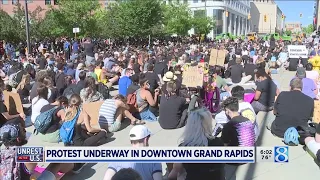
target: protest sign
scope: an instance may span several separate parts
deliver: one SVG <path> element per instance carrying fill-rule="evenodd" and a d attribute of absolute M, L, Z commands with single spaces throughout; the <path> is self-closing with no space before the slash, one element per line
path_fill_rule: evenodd
<path fill-rule="evenodd" d="M 301 57 L 304 58 L 308 58 L 308 51 L 305 45 L 288 45 L 288 48 L 289 58 L 297 58 Z"/>
<path fill-rule="evenodd" d="M 212 66 L 216 65 L 220 66 L 224 66 L 225 57 L 226 53 L 225 50 L 223 50 L 211 49 L 210 58 L 209 65 Z"/>
<path fill-rule="evenodd" d="M 198 67 L 199 66 L 189 66 L 187 70 L 183 72 L 183 75 L 182 84 L 188 87 L 195 87 L 199 86 L 202 87 L 203 85 L 203 71 L 201 72 Z"/>

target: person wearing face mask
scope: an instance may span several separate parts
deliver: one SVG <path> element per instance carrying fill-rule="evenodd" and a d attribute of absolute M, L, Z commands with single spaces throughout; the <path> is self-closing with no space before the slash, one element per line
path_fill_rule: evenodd
<path fill-rule="evenodd" d="M 255 135 L 254 124 L 247 118 L 239 114 L 239 102 L 238 98 L 234 97 L 229 97 L 222 103 L 226 115 L 229 120 L 224 126 L 221 138 L 224 143 L 225 146 L 240 146 L 249 147 L 254 146 L 255 142 Z"/>
<path fill-rule="evenodd" d="M 159 89 L 156 89 L 154 93 L 154 98 L 152 95 L 149 90 L 150 87 L 149 82 L 145 75 L 146 74 L 141 74 L 139 80 L 140 78 L 139 83 L 140 87 L 136 92 L 136 101 L 139 111 L 139 118 L 148 121 L 156 121 L 157 119 L 156 117 L 149 109 L 150 106 L 156 106 L 158 101 Z"/>

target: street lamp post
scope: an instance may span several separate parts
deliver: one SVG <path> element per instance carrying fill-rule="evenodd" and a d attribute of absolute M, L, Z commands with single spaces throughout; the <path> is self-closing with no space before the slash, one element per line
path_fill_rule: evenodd
<path fill-rule="evenodd" d="M 25 0 L 25 21 L 26 31 L 27 47 L 27 54 L 29 55 L 31 51 L 30 50 L 30 37 L 29 33 L 30 35 L 29 28 L 29 24 L 28 9 L 28 0 Z"/>

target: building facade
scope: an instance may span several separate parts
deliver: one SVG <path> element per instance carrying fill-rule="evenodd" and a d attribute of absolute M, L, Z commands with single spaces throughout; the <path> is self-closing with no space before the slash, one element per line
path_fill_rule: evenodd
<path fill-rule="evenodd" d="M 320 31 L 320 19 L 319 21 L 320 17 L 320 11 L 319 13 L 320 9 L 320 0 L 315 0 L 314 7 L 314 13 L 313 20 L 314 30 Z"/>
<path fill-rule="evenodd" d="M 251 23 L 251 27 L 253 31 L 259 33 L 257 34 L 278 33 L 283 32 L 285 29 L 285 19 L 283 18 L 283 14 L 281 10 L 273 0 L 255 0 L 251 2 Z"/>
<path fill-rule="evenodd" d="M 177 3 L 175 2 L 183 3 L 187 3 L 192 12 L 194 16 L 198 14 L 205 14 L 209 17 L 214 17 L 216 21 L 216 26 L 207 36 L 212 38 L 219 34 L 228 32 L 234 35 L 243 35 L 250 31 L 250 22 L 248 18 L 250 13 L 250 1 L 234 0 L 177 0 L 166 0 L 165 3 Z M 193 34 L 195 33 L 194 29 L 189 30 L 189 34 Z"/>
<path fill-rule="evenodd" d="M 293 33 L 298 33 L 302 31 L 302 27 L 301 22 L 286 22 L 285 25 L 285 29 L 292 32 Z"/>

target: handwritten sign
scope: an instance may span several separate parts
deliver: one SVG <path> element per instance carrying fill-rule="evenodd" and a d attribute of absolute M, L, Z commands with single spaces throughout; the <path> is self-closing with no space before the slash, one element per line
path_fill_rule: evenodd
<path fill-rule="evenodd" d="M 289 58 L 297 58 L 301 57 L 304 58 L 308 58 L 308 51 L 305 45 L 288 45 Z"/>
<path fill-rule="evenodd" d="M 216 65 L 220 66 L 224 66 L 224 63 L 226 54 L 225 50 L 223 50 L 211 49 L 210 58 L 209 65 L 212 66 Z"/>
<path fill-rule="evenodd" d="M 203 85 L 203 75 L 204 77 L 203 71 L 201 72 L 198 67 L 199 66 L 190 66 L 183 74 L 182 84 L 188 87 L 198 87 L 198 86 L 202 87 Z"/>

